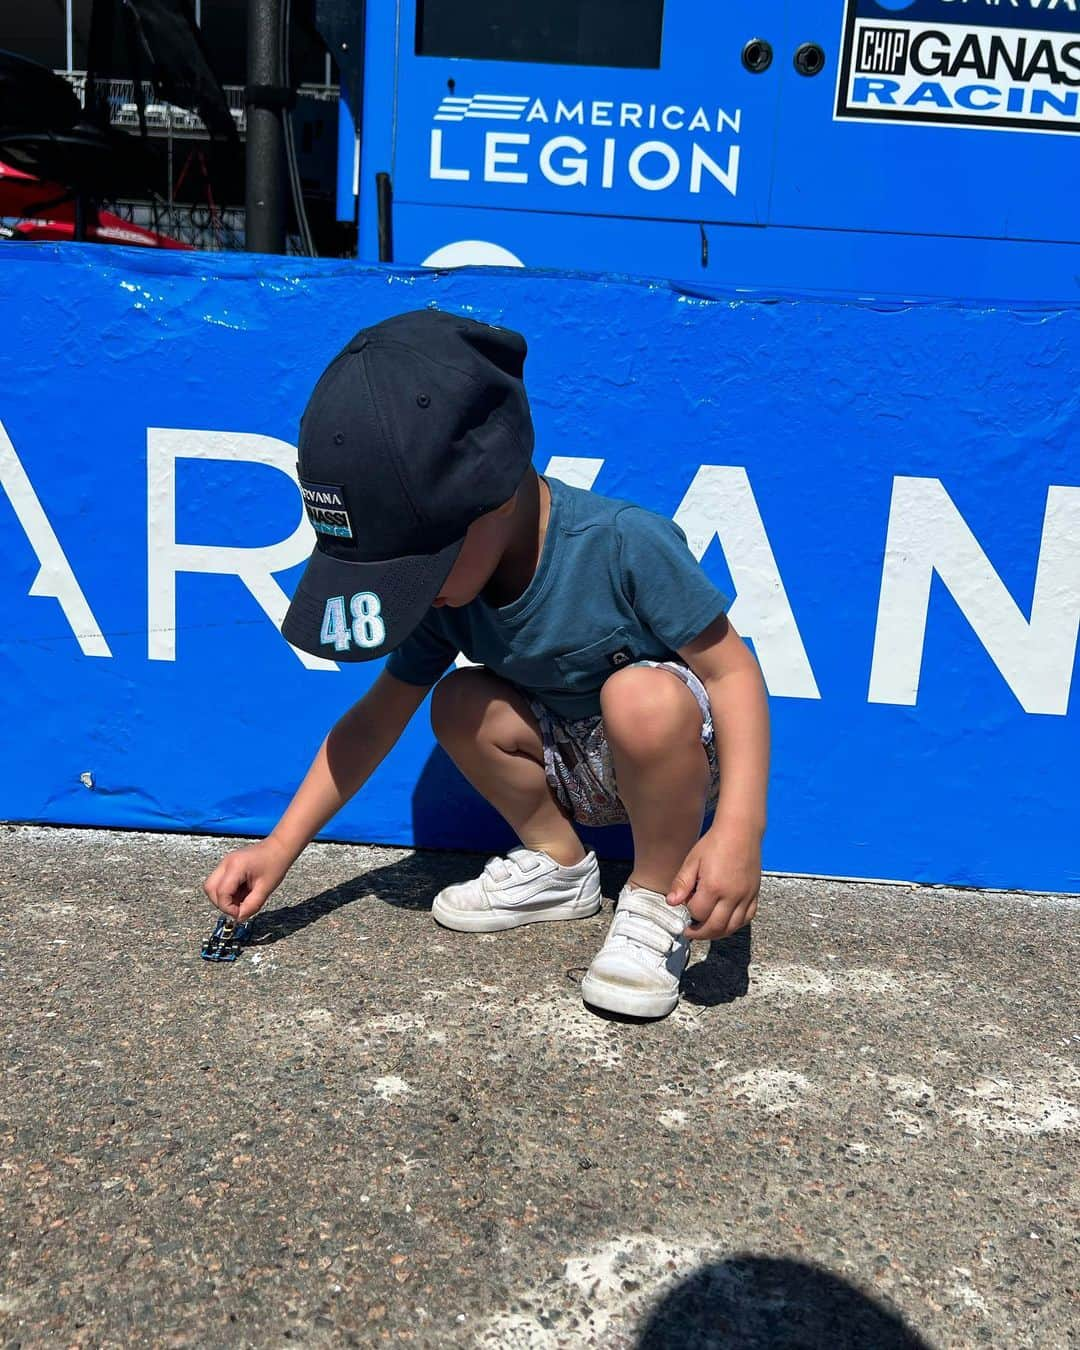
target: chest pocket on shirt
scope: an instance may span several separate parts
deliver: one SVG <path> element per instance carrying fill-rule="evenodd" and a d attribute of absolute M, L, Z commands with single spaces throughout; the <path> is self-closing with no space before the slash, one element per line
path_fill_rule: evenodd
<path fill-rule="evenodd" d="M 598 687 L 606 677 L 633 661 L 635 657 L 628 629 L 621 627 L 614 630 L 605 637 L 582 648 L 554 657 L 554 664 L 563 682 L 568 689 L 590 690 Z"/>

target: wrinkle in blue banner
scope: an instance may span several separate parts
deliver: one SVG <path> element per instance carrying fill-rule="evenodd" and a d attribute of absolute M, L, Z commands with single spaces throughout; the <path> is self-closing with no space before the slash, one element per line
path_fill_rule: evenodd
<path fill-rule="evenodd" d="M 293 651 L 276 630 L 312 544 L 294 475 L 297 420 L 319 372 L 356 329 L 399 311 L 431 304 L 520 329 L 530 341 L 527 375 L 537 427 L 537 468 L 675 517 L 709 574 L 734 601 L 731 620 L 753 645 L 770 692 L 775 748 L 764 866 L 775 871 L 1079 892 L 1077 724 L 1070 707 L 1080 607 L 1080 307 L 1026 308 L 708 293 L 623 278 L 485 270 L 444 274 L 287 259 L 155 255 L 95 247 L 5 245 L 1 306 L 9 354 L 0 371 L 0 675 L 4 709 L 0 819 L 259 835 L 273 827 L 330 724 L 367 689 L 381 663 L 341 666 Z M 370 781 L 325 831 L 324 838 L 495 850 L 510 843 L 509 831 L 437 748 L 423 709 Z M 622 827 L 585 834 L 607 856 L 628 856 L 630 832 Z"/>

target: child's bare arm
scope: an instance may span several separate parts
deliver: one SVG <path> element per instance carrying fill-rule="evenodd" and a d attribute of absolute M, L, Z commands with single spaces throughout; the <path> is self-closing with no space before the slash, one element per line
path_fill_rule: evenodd
<path fill-rule="evenodd" d="M 277 825 L 261 843 L 227 854 L 204 884 L 204 890 L 214 906 L 233 918 L 244 922 L 260 909 L 307 844 L 334 815 L 361 788 L 392 748 L 431 687 L 405 684 L 383 670 L 366 694 L 338 720 L 320 747 L 304 779 Z"/>
<path fill-rule="evenodd" d="M 291 864 L 311 839 L 365 783 L 395 744 L 427 694 L 429 687 L 405 684 L 383 670 L 366 694 L 337 721 L 318 751 L 307 774 L 270 837 L 284 848 Z"/>
<path fill-rule="evenodd" d="M 766 826 L 766 803 L 770 748 L 768 701 L 761 673 L 753 654 L 723 616 L 679 652 L 709 690 L 720 777 L 720 789 L 713 824 L 684 861 L 668 894 L 669 904 L 686 903 L 695 922 L 685 932 L 694 940 L 727 936 L 751 920 L 755 912 L 761 877 L 761 845 Z"/>
<path fill-rule="evenodd" d="M 770 750 L 768 703 L 760 668 L 749 648 L 724 617 L 714 623 L 681 653 L 708 689 L 715 733 L 720 782 L 720 790 L 716 810 L 716 818 L 744 826 L 761 837 L 766 829 L 766 805 Z"/>

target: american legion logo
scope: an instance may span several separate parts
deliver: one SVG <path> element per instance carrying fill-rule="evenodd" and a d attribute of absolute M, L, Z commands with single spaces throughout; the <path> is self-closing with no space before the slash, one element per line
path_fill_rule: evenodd
<path fill-rule="evenodd" d="M 443 97 L 434 113 L 429 146 L 429 176 L 432 180 L 521 186 L 541 180 L 558 188 L 596 188 L 602 191 L 625 186 L 651 193 L 680 189 L 696 196 L 714 189 L 738 195 L 742 110 L 697 104 L 549 98 L 521 94 L 477 93 Z"/>

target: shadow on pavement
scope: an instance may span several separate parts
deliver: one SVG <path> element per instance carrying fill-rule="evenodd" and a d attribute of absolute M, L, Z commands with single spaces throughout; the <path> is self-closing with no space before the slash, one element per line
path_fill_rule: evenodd
<path fill-rule="evenodd" d="M 371 895 L 396 908 L 429 913 L 434 897 L 443 886 L 475 877 L 484 863 L 475 853 L 419 852 L 371 870 L 301 902 L 264 912 L 257 917 L 251 942 L 256 947 L 273 945 L 360 898 Z M 689 967 L 683 981 L 683 998 L 692 1005 L 713 1007 L 744 996 L 748 990 L 751 941 L 749 925 L 731 937 L 710 943 L 705 958 Z M 631 863 L 614 860 L 600 862 L 601 884 L 607 910 L 631 871 Z"/>
<path fill-rule="evenodd" d="M 397 908 L 428 912 L 439 889 L 477 876 L 487 858 L 519 845 L 517 837 L 495 810 L 472 788 L 440 746 L 436 745 L 426 760 L 413 793 L 413 835 L 418 852 L 368 872 L 299 903 L 264 912 L 257 919 L 252 939 L 253 946 L 268 946 L 290 936 L 340 908 L 370 894 Z M 683 997 L 691 1004 L 710 1008 L 745 995 L 749 985 L 750 927 L 725 940 L 711 942 L 706 958 L 690 967 L 683 981 Z M 633 839 L 628 825 L 600 828 L 576 827 L 584 847 L 596 850 L 607 914 L 632 871 Z"/>
<path fill-rule="evenodd" d="M 258 916 L 253 942 L 255 946 L 271 945 L 290 936 L 331 913 L 368 895 L 372 895 L 396 908 L 421 912 L 430 911 L 433 898 L 443 886 L 475 876 L 480 865 L 473 854 L 428 854 L 412 854 L 385 866 L 374 868 L 350 880 L 299 903 L 264 912 Z"/>
<path fill-rule="evenodd" d="M 751 960 L 751 925 L 749 924 L 727 938 L 711 941 L 704 959 L 689 966 L 683 978 L 682 997 L 689 1004 L 704 1007 L 712 1007 L 731 1002 L 746 995 L 749 988 L 749 968 Z"/>
<path fill-rule="evenodd" d="M 929 1343 L 907 1326 L 901 1317 L 840 1277 L 824 1269 L 790 1259 L 742 1255 L 701 1267 L 664 1297 L 650 1313 L 634 1350 L 933 1350 Z"/>

